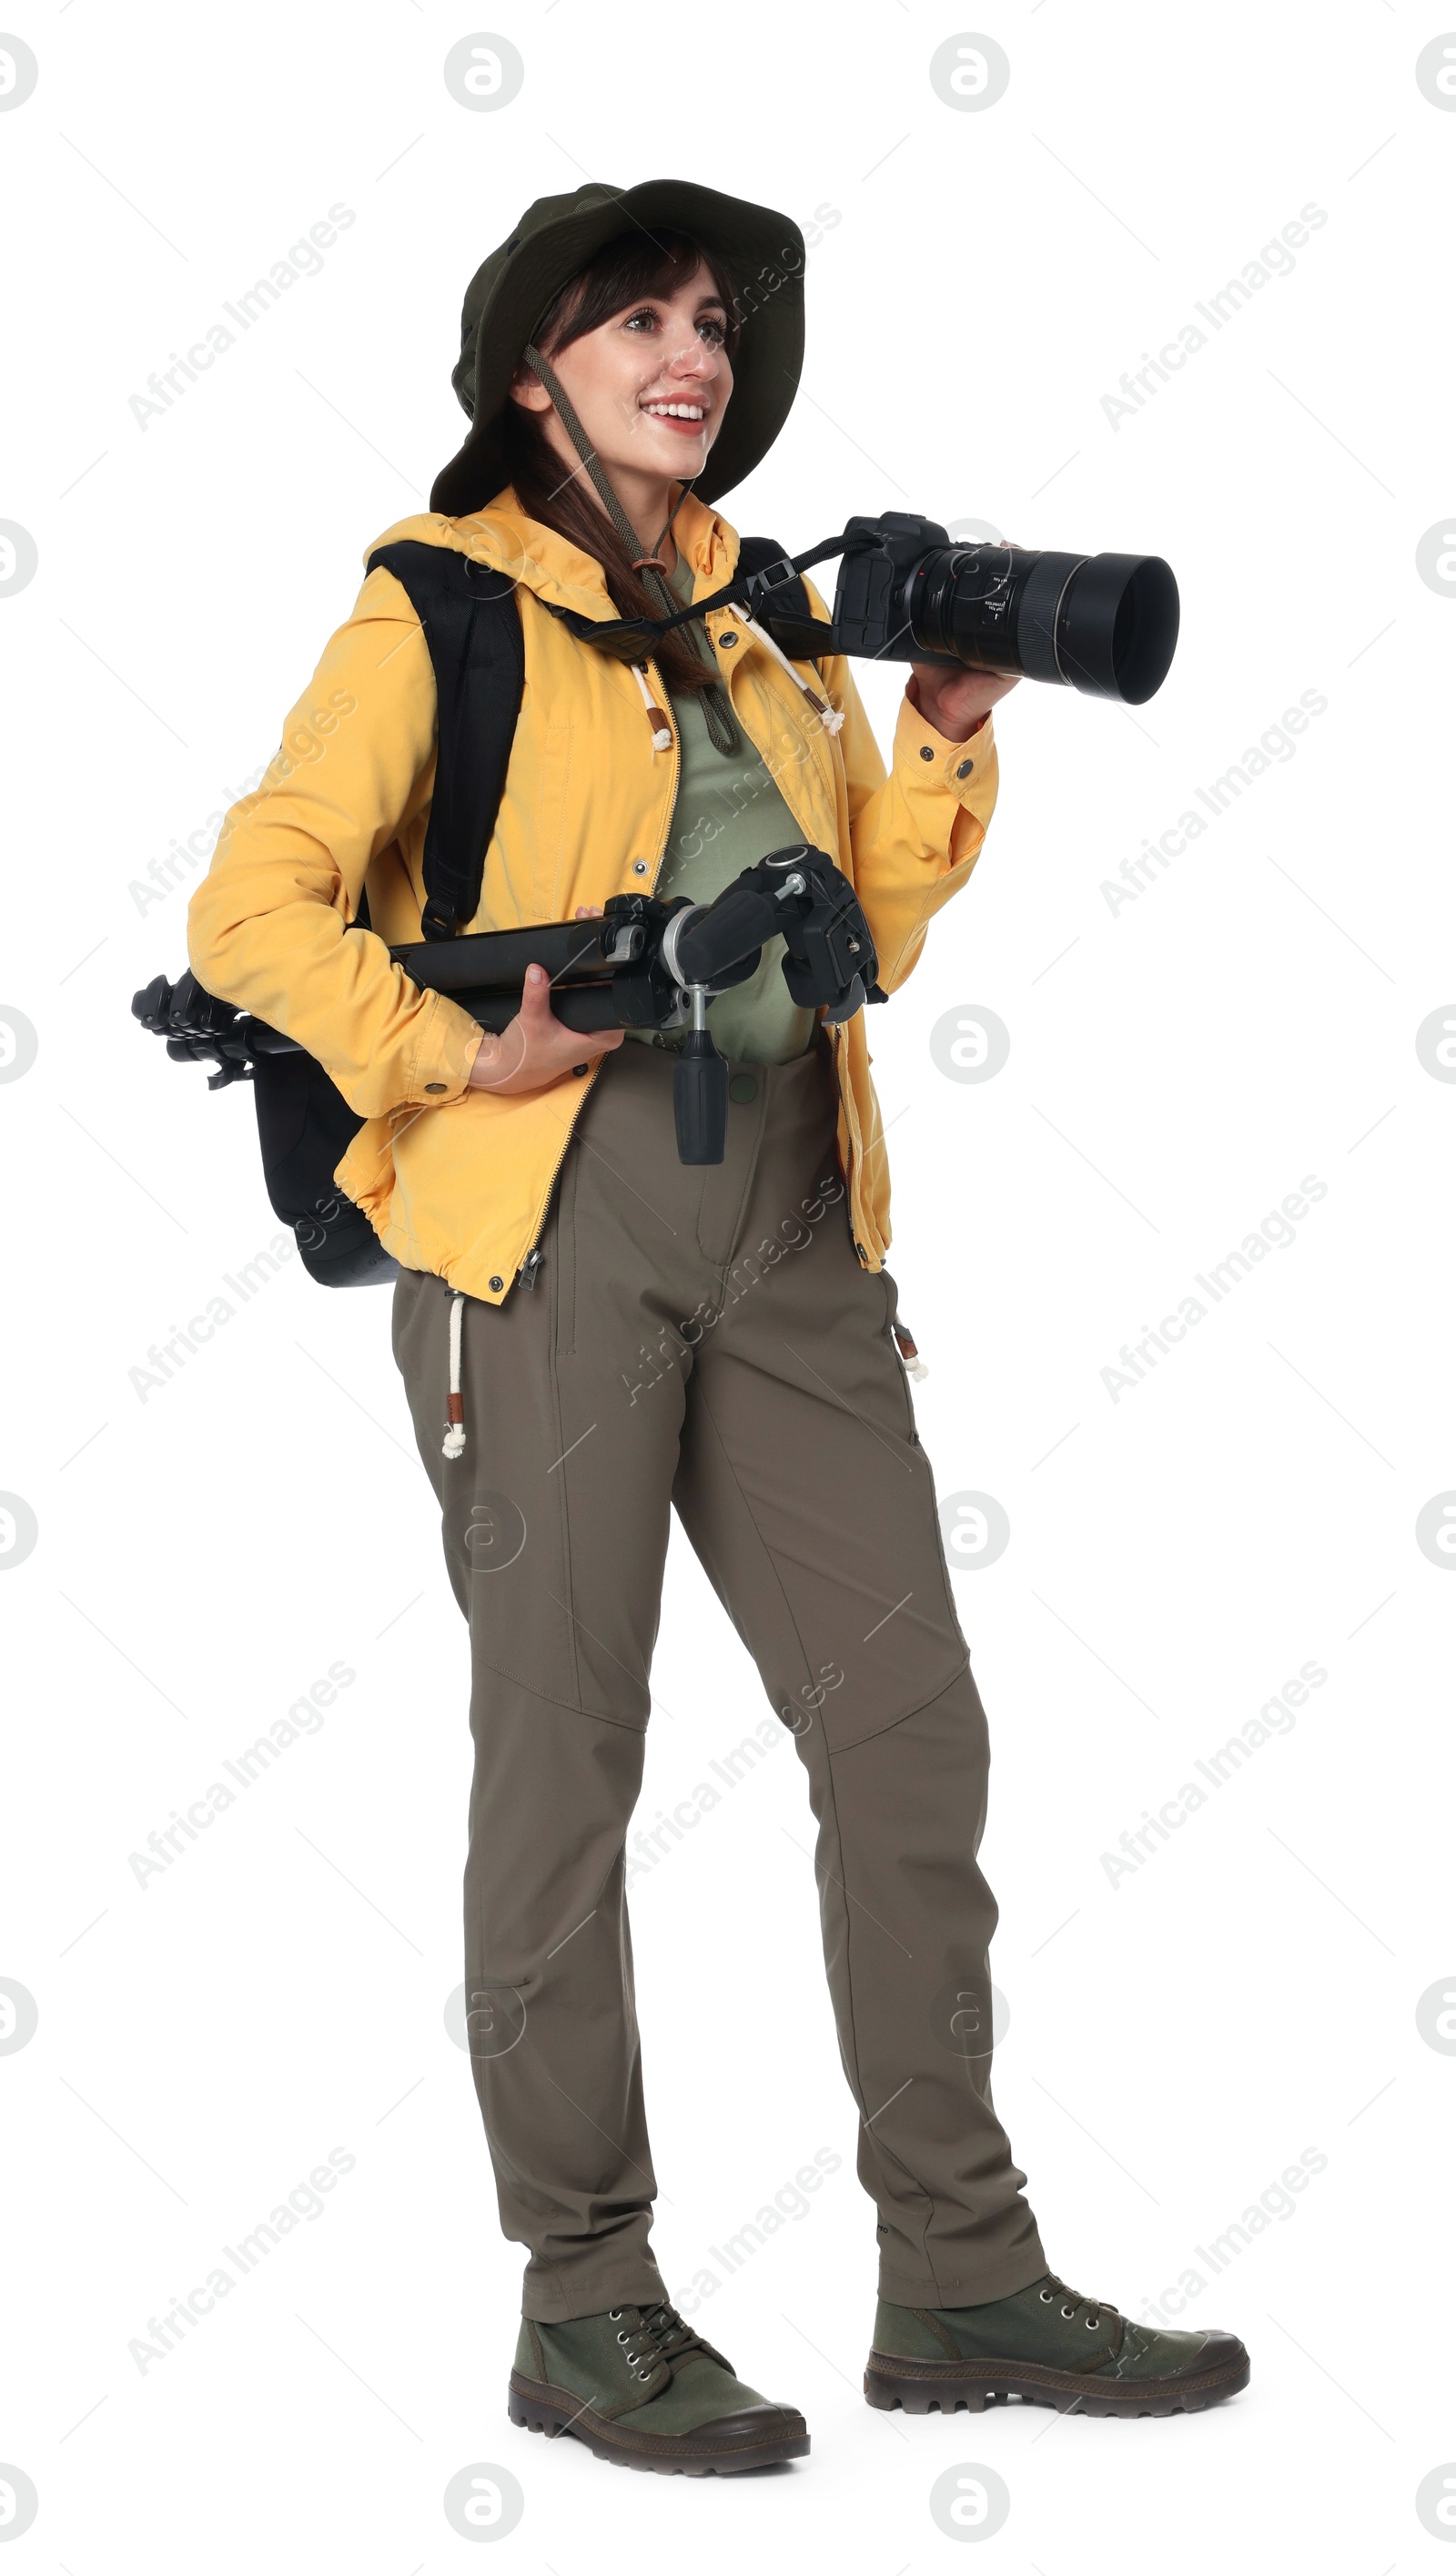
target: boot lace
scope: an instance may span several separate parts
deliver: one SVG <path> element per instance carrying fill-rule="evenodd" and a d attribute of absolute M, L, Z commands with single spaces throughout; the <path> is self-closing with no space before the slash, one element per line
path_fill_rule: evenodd
<path fill-rule="evenodd" d="M 1039 2290 L 1038 2297 L 1041 2304 L 1060 2304 L 1060 2313 L 1063 2320 L 1070 2321 L 1084 2308 L 1087 2312 L 1082 2321 L 1086 2331 L 1096 2333 L 1105 2324 L 1114 2324 L 1121 2330 L 1125 2328 L 1126 2321 L 1112 2303 L 1088 2298 L 1072 2290 L 1057 2276 L 1049 2274 Z M 1121 2340 L 1120 2330 L 1112 2350 L 1117 2350 Z"/>
<path fill-rule="evenodd" d="M 624 2361 L 640 2381 L 651 2380 L 660 2364 L 672 2369 L 695 2350 L 721 2363 L 723 2356 L 687 2325 L 671 2303 L 664 2302 L 636 2311 L 636 2324 L 625 2323 L 629 2313 L 624 2308 L 608 2312 L 618 2329 L 616 2340 L 623 2349 Z"/>

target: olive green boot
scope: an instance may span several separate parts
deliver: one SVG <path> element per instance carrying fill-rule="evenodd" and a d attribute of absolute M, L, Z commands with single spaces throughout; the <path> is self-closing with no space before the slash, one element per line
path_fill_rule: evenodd
<path fill-rule="evenodd" d="M 1199 2410 L 1249 2384 L 1250 2359 L 1240 2340 L 1225 2332 L 1147 2331 L 1106 2303 L 1083 2298 L 1049 2273 L 1010 2297 L 962 2309 L 909 2308 L 880 2300 L 864 2388 L 871 2406 L 914 2412 L 980 2410 L 989 2402 L 1012 2397 L 1088 2415 L 1162 2415 Z"/>
<path fill-rule="evenodd" d="M 570 2431 L 601 2459 L 669 2474 L 680 2471 L 693 2475 L 739 2471 L 808 2455 L 810 2444 L 804 2420 L 796 2410 L 766 2400 L 735 2377 L 726 2359 L 686 2325 L 670 2304 L 629 2306 L 555 2325 L 523 2319 L 510 2384 L 509 2411 L 512 2422 L 551 2436 Z"/>

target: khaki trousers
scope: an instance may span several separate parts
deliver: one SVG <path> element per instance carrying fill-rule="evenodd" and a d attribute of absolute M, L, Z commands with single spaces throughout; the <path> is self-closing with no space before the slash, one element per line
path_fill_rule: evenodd
<path fill-rule="evenodd" d="M 472 1635 L 474 1770 L 465 1886 L 466 2002 L 472 2061 L 507 2235 L 529 2247 L 524 2312 L 549 2323 L 667 2295 L 648 2240 L 655 2187 L 643 2102 L 623 1853 L 641 1775 L 670 1506 L 676 1512 L 804 1761 L 815 1820 L 823 1945 L 843 2064 L 860 2116 L 858 2172 L 879 2213 L 880 2294 L 899 2303 L 958 2307 L 1008 2296 L 1048 2268 L 991 2098 L 988 1948 L 997 1908 L 976 1863 L 987 1799 L 987 1727 L 950 1595 L 932 1482 L 891 1331 L 894 1283 L 860 1268 L 848 1231 L 827 1046 L 819 1040 L 787 1066 L 735 1066 L 723 1165 L 684 1168 L 675 1150 L 670 1059 L 629 1042 L 605 1062 L 558 1177 L 537 1287 L 462 1308 L 463 1455 L 443 1458 L 452 1293 L 438 1277 L 407 1271 L 395 1288 L 394 1339 L 424 1463 L 440 1502 L 449 1574 Z"/>

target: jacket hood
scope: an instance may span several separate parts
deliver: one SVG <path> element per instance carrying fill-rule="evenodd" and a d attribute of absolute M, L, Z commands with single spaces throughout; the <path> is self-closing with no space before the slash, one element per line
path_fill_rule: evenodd
<path fill-rule="evenodd" d="M 554 530 L 527 516 L 507 485 L 484 507 L 462 517 L 419 513 L 396 523 L 364 549 L 364 564 L 381 547 L 409 539 L 449 547 L 520 582 L 546 603 L 598 620 L 617 618 L 600 563 Z M 675 516 L 673 530 L 676 545 L 698 574 L 714 587 L 729 580 L 738 559 L 739 534 L 692 491 L 685 496 Z"/>

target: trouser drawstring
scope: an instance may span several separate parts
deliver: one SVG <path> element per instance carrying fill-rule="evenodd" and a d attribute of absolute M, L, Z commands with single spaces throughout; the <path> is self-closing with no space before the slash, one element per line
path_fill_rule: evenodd
<path fill-rule="evenodd" d="M 467 1436 L 464 1424 L 462 1385 L 462 1334 L 465 1291 L 451 1291 L 451 1305 L 449 1321 L 449 1390 L 447 1400 L 447 1422 L 442 1454 L 445 1459 L 455 1461 L 465 1450 Z"/>
<path fill-rule="evenodd" d="M 928 1366 L 919 1358 L 917 1347 L 909 1330 L 900 1320 L 897 1314 L 892 1327 L 893 1336 L 899 1355 L 908 1375 L 917 1380 L 923 1380 L 929 1376 Z"/>

